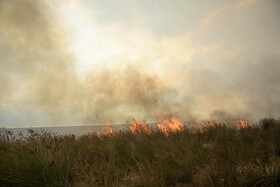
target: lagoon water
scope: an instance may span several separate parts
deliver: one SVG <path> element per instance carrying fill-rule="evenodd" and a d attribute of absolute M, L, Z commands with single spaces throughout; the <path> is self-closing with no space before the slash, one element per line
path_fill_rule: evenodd
<path fill-rule="evenodd" d="M 86 134 L 94 132 L 102 132 L 103 125 L 94 125 L 90 126 L 70 126 L 50 127 L 40 127 L 20 128 L 0 128 L 0 132 L 2 133 L 5 132 L 10 131 L 16 136 L 20 133 L 21 133 L 25 136 L 28 136 L 28 129 L 31 129 L 35 131 L 36 132 L 40 133 L 43 131 L 51 132 L 52 134 L 57 135 L 70 135 L 74 134 L 76 136 L 86 135 Z M 128 130 L 129 128 L 129 124 L 125 124 L 121 125 L 114 125 L 114 129 L 117 131 L 122 130 Z"/>
<path fill-rule="evenodd" d="M 102 132 L 102 127 L 103 129 L 104 125 L 88 125 L 84 126 L 66 126 L 46 127 L 39 127 L 19 128 L 1 128 L 0 126 L 0 133 L 4 133 L 8 131 L 11 131 L 15 137 L 20 133 L 22 133 L 24 137 L 28 136 L 28 130 L 31 129 L 38 133 L 40 133 L 46 131 L 51 133 L 54 135 L 71 135 L 80 136 L 85 135 L 91 133 L 98 133 Z M 117 131 L 124 130 L 129 130 L 129 126 L 133 124 L 116 124 L 118 125 L 113 125 L 113 129 Z M 183 122 L 184 126 L 187 127 L 193 127 L 195 123 L 194 121 L 189 121 L 187 122 Z M 158 129 L 156 125 L 156 123 L 148 123 L 149 126 L 154 130 Z"/>

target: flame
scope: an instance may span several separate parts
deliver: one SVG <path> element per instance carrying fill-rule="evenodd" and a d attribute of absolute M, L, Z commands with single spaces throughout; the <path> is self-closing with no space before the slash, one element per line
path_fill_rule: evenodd
<path fill-rule="evenodd" d="M 201 133 L 203 133 L 204 132 L 200 121 L 198 120 L 195 121 L 196 127 L 196 129 Z M 194 134 L 196 133 L 195 131 Z M 204 125 L 205 125 L 205 124 L 204 123 Z"/>
<path fill-rule="evenodd" d="M 129 127 L 131 131 L 131 134 L 135 134 L 133 135 L 140 134 L 151 134 L 151 130 L 149 126 L 145 123 L 138 122 L 134 119 L 132 119 L 133 125 Z"/>
<path fill-rule="evenodd" d="M 178 118 L 172 117 L 170 123 L 168 119 L 166 120 L 164 120 L 158 124 L 157 125 L 160 130 L 166 134 L 167 137 L 170 133 L 179 132 L 177 131 L 182 131 L 183 129 L 183 124 Z"/>
<path fill-rule="evenodd" d="M 116 133 L 114 129 L 113 128 L 114 124 L 110 121 L 106 121 L 106 123 L 102 128 L 102 135 L 109 136 L 107 137 L 112 137 L 116 135 Z"/>
<path fill-rule="evenodd" d="M 94 137 L 93 133 L 90 133 L 86 136 L 90 139 L 92 139 Z"/>
<path fill-rule="evenodd" d="M 206 123 L 207 128 L 212 128 L 216 129 L 216 125 L 215 122 L 209 121 L 210 122 Z"/>
<path fill-rule="evenodd" d="M 224 125 L 221 123 L 216 123 L 212 121 L 206 122 L 208 123 L 204 123 L 200 124 L 202 123 L 198 120 L 195 122 L 196 126 L 196 131 L 197 129 L 199 133 L 203 133 L 207 131 L 209 128 L 213 128 L 215 129 L 219 127 L 223 127 Z M 193 134 L 196 134 L 196 132 L 193 132 Z"/>
<path fill-rule="evenodd" d="M 207 129 L 212 128 L 216 129 L 218 127 L 223 127 L 223 124 L 221 123 L 216 123 L 212 121 L 210 121 L 206 123 L 203 123 L 204 128 Z"/>
<path fill-rule="evenodd" d="M 172 117 L 171 118 L 171 123 L 168 119 L 164 120 L 158 120 L 160 121 L 157 125 L 157 126 L 161 132 L 162 131 L 168 137 L 170 133 L 174 133 L 179 132 L 184 130 L 184 128 L 183 124 L 178 118 Z M 132 121 L 133 125 L 129 126 L 131 133 L 131 134 L 135 135 L 142 134 L 151 134 L 152 132 L 151 128 L 146 123 L 142 122 L 138 122 L 134 119 L 132 119 Z M 190 133 L 194 134 L 207 132 L 206 131 L 210 128 L 214 128 L 215 129 L 219 127 L 223 127 L 224 125 L 220 123 L 216 123 L 212 121 L 210 121 L 206 123 L 202 123 L 198 120 L 195 122 L 196 126 L 196 130 Z M 115 125 L 110 121 L 106 121 L 106 123 L 102 128 L 102 133 L 97 135 L 100 137 L 105 136 L 112 137 L 116 136 L 116 132 L 113 127 Z M 237 125 L 238 130 L 243 129 L 251 128 L 254 126 L 242 118 L 236 122 L 236 127 Z M 89 134 L 88 137 L 91 138 L 93 137 L 93 134 Z"/>
<path fill-rule="evenodd" d="M 252 128 L 253 126 L 248 122 L 247 122 L 242 118 L 236 122 L 236 125 L 239 130 L 242 129 Z"/>

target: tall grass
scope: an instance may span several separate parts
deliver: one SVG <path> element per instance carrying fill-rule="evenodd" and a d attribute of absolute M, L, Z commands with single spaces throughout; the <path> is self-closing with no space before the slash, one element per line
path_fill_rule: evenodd
<path fill-rule="evenodd" d="M 28 138 L 19 135 L 17 139 L 12 135 L 7 133 L 0 135 L 0 186 L 277 186 L 280 182 L 280 120 L 270 119 L 262 119 L 258 125 L 238 130 L 230 125 L 220 125 L 204 127 L 203 132 L 187 129 L 167 135 L 159 131 L 152 131 L 151 134 L 143 133 L 133 134 L 129 131 L 120 131 L 113 136 L 92 134 L 79 137 L 73 135 L 61 136 L 53 135 L 48 132 L 36 133 L 30 129 Z"/>

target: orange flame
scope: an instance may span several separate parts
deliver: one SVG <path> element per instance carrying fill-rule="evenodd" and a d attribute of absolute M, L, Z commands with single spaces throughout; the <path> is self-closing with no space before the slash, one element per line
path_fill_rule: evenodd
<path fill-rule="evenodd" d="M 218 123 L 218 124 L 212 121 L 206 122 L 208 123 L 204 123 L 200 124 L 202 123 L 198 120 L 194 123 L 196 124 L 196 129 L 197 129 L 199 133 L 203 133 L 207 131 L 208 130 L 210 129 L 208 128 L 213 128 L 215 129 L 219 127 L 223 127 L 223 124 L 222 123 Z M 193 133 L 196 134 L 196 132 Z"/>
<path fill-rule="evenodd" d="M 172 117 L 170 122 L 168 119 L 164 120 L 160 120 L 160 121 L 157 125 L 160 131 L 162 131 L 167 137 L 171 133 L 179 132 L 184 130 L 184 128 L 183 124 L 178 118 Z M 147 124 L 142 122 L 138 122 L 134 119 L 132 119 L 133 125 L 129 126 L 131 133 L 135 135 L 140 134 L 150 134 L 152 133 L 151 128 Z M 195 121 L 196 127 L 196 131 L 192 132 L 193 134 L 202 133 L 206 132 L 209 128 L 213 128 L 215 129 L 219 127 L 223 127 L 224 125 L 220 123 L 217 124 L 217 123 L 210 121 L 206 123 L 202 123 L 199 121 Z M 98 135 L 100 137 L 105 136 L 112 137 L 116 136 L 116 132 L 113 128 L 114 124 L 110 121 L 106 121 L 106 123 L 102 129 L 102 133 Z M 237 125 L 238 130 L 243 129 L 253 128 L 253 125 L 241 118 L 241 119 L 236 122 L 236 127 Z M 89 134 L 88 137 L 91 138 L 93 137 L 93 134 Z"/>
<path fill-rule="evenodd" d="M 151 130 L 149 126 L 145 123 L 138 122 L 134 119 L 132 119 L 133 124 L 134 125 L 130 126 L 131 133 L 136 135 L 137 134 L 151 134 Z"/>
<path fill-rule="evenodd" d="M 203 128 L 200 121 L 199 120 L 195 121 L 196 127 L 196 129 L 200 132 L 198 133 L 203 133 L 203 131 L 204 133 Z M 204 128 L 206 124 L 204 122 L 203 126 L 204 124 Z M 196 132 L 193 133 L 196 134 Z"/>
<path fill-rule="evenodd" d="M 208 126 L 206 127 L 208 128 L 212 128 L 216 129 L 216 125 L 215 122 L 210 121 L 204 125 Z"/>
<path fill-rule="evenodd" d="M 248 122 L 247 122 L 242 118 L 236 122 L 236 125 L 239 130 L 242 129 L 252 128 L 253 126 Z"/>
<path fill-rule="evenodd" d="M 178 118 L 172 117 L 171 119 L 172 123 L 171 121 L 170 123 L 168 119 L 163 121 L 158 124 L 157 125 L 160 130 L 166 134 L 167 137 L 170 133 L 179 132 L 177 131 L 182 131 L 183 129 L 183 124 Z"/>
<path fill-rule="evenodd" d="M 102 128 L 102 134 L 109 137 L 112 137 L 116 135 L 115 130 L 113 128 L 114 124 L 110 121 L 106 121 L 106 123 Z"/>

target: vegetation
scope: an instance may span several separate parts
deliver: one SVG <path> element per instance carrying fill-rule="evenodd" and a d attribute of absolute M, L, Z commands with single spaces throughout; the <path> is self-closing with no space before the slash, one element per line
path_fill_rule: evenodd
<path fill-rule="evenodd" d="M 263 119 L 257 125 L 239 126 L 232 124 L 219 124 L 215 123 L 195 129 L 183 129 L 167 134 L 161 131 L 154 131 L 147 133 L 143 131 L 134 131 L 135 133 L 128 131 L 113 132 L 110 134 L 106 133 L 102 135 L 90 134 L 80 137 L 75 137 L 74 135 L 60 136 L 54 135 L 48 132 L 39 133 L 29 130 L 29 136 L 25 137 L 19 134 L 16 139 L 10 132 L 0 135 L 0 186 L 131 186 L 276 186 L 280 184 L 280 120 L 270 119 Z"/>

